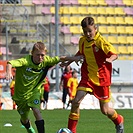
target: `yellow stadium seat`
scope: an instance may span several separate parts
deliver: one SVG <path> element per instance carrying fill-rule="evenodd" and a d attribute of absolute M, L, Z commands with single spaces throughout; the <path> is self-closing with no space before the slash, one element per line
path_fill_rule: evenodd
<path fill-rule="evenodd" d="M 87 16 L 79 16 L 79 20 L 81 24 L 81 21 Z"/>
<path fill-rule="evenodd" d="M 115 10 L 115 14 L 118 15 L 125 15 L 124 8 L 122 7 L 115 7 L 114 10 Z"/>
<path fill-rule="evenodd" d="M 133 26 L 126 26 L 125 28 L 125 32 L 128 34 L 133 34 Z"/>
<path fill-rule="evenodd" d="M 87 5 L 87 3 L 88 5 L 87 0 L 78 0 L 78 3 L 82 5 Z"/>
<path fill-rule="evenodd" d="M 65 16 L 64 18 L 64 16 L 60 18 L 60 22 L 64 24 L 72 24 L 70 22 L 70 18 Z"/>
<path fill-rule="evenodd" d="M 114 26 L 108 26 L 107 28 L 107 32 L 110 34 L 116 34 L 116 27 Z"/>
<path fill-rule="evenodd" d="M 127 60 L 127 57 L 122 55 L 123 56 L 118 56 L 118 60 Z"/>
<path fill-rule="evenodd" d="M 126 46 L 118 46 L 118 53 L 121 54 L 129 54 Z"/>
<path fill-rule="evenodd" d="M 51 7 L 50 10 L 51 13 L 54 14 L 55 14 L 55 7 Z"/>
<path fill-rule="evenodd" d="M 100 24 L 107 24 L 107 20 L 106 17 L 102 16 L 98 16 L 100 17 L 97 17 L 97 23 Z"/>
<path fill-rule="evenodd" d="M 84 35 L 82 27 L 80 25 L 80 32 L 83 36 L 83 33 Z"/>
<path fill-rule="evenodd" d="M 107 31 L 107 27 L 105 26 L 99 26 L 98 29 L 100 33 L 102 33 L 107 34 L 108 32 Z"/>
<path fill-rule="evenodd" d="M 133 60 L 133 56 L 128 56 L 127 59 L 129 60 Z"/>
<path fill-rule="evenodd" d="M 93 5 L 98 6 L 97 0 L 85 0 L 87 1 L 87 5 Z"/>
<path fill-rule="evenodd" d="M 107 17 L 107 23 L 110 24 L 116 24 L 116 22 L 115 17 Z"/>
<path fill-rule="evenodd" d="M 59 14 L 63 14 L 64 7 L 62 5 L 59 9 Z M 68 11 L 69 11 L 69 10 L 68 9 Z"/>
<path fill-rule="evenodd" d="M 110 15 L 114 15 L 115 13 L 115 8 L 113 7 L 106 7 L 105 12 L 106 10 L 106 14 Z"/>
<path fill-rule="evenodd" d="M 127 43 L 129 44 L 133 44 L 133 36 L 127 36 Z"/>
<path fill-rule="evenodd" d="M 105 7 L 97 7 L 97 14 L 102 15 L 106 15 L 107 14 L 106 11 Z"/>
<path fill-rule="evenodd" d="M 127 6 L 132 6 L 133 4 L 133 0 L 123 0 L 123 3 Z"/>
<path fill-rule="evenodd" d="M 87 10 L 88 14 L 92 14 L 96 15 L 97 13 L 97 8 L 93 7 L 88 7 Z"/>
<path fill-rule="evenodd" d="M 96 0 L 96 3 L 101 6 L 107 6 L 107 2 L 106 4 L 105 0 Z"/>
<path fill-rule="evenodd" d="M 107 39 L 110 43 L 114 44 L 118 44 L 117 37 L 115 36 L 108 36 Z"/>
<path fill-rule="evenodd" d="M 69 9 L 69 7 L 65 6 L 67 7 L 62 7 L 62 14 L 70 14 Z"/>
<path fill-rule="evenodd" d="M 87 16 L 79 16 L 79 21 L 80 23 L 78 24 L 81 24 L 81 21 Z M 95 16 L 94 18 L 93 16 L 95 23 L 97 23 L 97 20 Z"/>
<path fill-rule="evenodd" d="M 133 54 L 133 46 L 129 46 L 127 47 L 128 53 Z"/>
<path fill-rule="evenodd" d="M 79 17 L 77 16 L 71 16 L 70 19 L 70 23 L 73 24 L 80 24 Z"/>
<path fill-rule="evenodd" d="M 94 17 L 93 18 L 95 22 L 96 24 L 97 22 L 97 17 L 92 16 Z"/>
<path fill-rule="evenodd" d="M 116 28 L 116 32 L 119 34 L 126 34 L 125 26 L 117 26 Z"/>
<path fill-rule="evenodd" d="M 83 6 L 79 6 L 78 9 L 79 14 L 88 14 L 88 12 L 87 7 Z"/>
<path fill-rule="evenodd" d="M 70 7 L 69 8 L 69 13 L 72 14 L 79 14 L 79 11 L 77 6 L 72 6 Z"/>
<path fill-rule="evenodd" d="M 118 39 L 118 43 L 123 44 L 127 44 L 127 40 L 126 36 L 118 36 L 117 39 Z"/>
<path fill-rule="evenodd" d="M 80 27 L 78 26 L 70 26 L 70 32 L 74 34 L 80 34 Z"/>
<path fill-rule="evenodd" d="M 125 16 L 125 24 L 133 24 L 133 17 L 127 16 Z"/>
<path fill-rule="evenodd" d="M 124 17 L 115 17 L 116 24 L 120 24 L 118 25 L 122 24 L 126 24 L 125 23 Z"/>

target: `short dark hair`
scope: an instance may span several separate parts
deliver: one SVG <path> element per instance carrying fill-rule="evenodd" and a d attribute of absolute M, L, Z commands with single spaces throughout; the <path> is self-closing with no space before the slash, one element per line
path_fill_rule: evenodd
<path fill-rule="evenodd" d="M 78 72 L 75 70 L 73 70 L 72 72 L 72 76 L 73 75 Z"/>
<path fill-rule="evenodd" d="M 94 25 L 95 24 L 94 19 L 95 18 L 90 17 L 86 17 L 81 21 L 81 25 L 83 29 L 84 28 L 88 26 L 86 25 Z"/>

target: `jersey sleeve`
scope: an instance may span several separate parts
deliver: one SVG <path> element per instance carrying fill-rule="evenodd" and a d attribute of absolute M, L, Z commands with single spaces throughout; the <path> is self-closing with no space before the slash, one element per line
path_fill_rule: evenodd
<path fill-rule="evenodd" d="M 20 67 L 27 64 L 27 61 L 25 57 L 19 59 L 8 61 L 8 64 L 9 62 L 12 66 L 13 67 Z"/>
<path fill-rule="evenodd" d="M 80 36 L 79 44 L 79 48 L 78 55 L 84 54 L 83 53 L 83 49 L 84 51 L 83 47 L 85 38 L 83 35 L 81 38 Z"/>
<path fill-rule="evenodd" d="M 116 54 L 117 54 L 117 52 L 114 46 L 103 38 L 101 36 L 100 40 L 99 38 L 97 43 L 102 50 L 103 50 L 106 55 L 108 55 L 111 54 L 109 55 Z"/>
<path fill-rule="evenodd" d="M 46 65 L 50 66 L 54 66 L 54 65 L 59 63 L 60 59 L 58 56 L 53 57 L 47 56 L 44 57 L 44 58 Z"/>
<path fill-rule="evenodd" d="M 67 87 L 70 88 L 71 86 L 71 81 L 72 83 L 71 79 L 72 78 L 70 78 L 67 83 Z"/>

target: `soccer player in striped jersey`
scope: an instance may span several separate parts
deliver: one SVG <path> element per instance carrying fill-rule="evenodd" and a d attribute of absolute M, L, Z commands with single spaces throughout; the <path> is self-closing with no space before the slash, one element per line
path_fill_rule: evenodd
<path fill-rule="evenodd" d="M 117 113 L 114 109 L 109 107 L 110 96 L 111 94 L 110 88 L 111 82 L 112 62 L 118 58 L 118 56 L 115 49 L 112 44 L 111 44 L 106 40 L 104 39 L 98 30 L 93 18 L 91 17 L 86 17 L 81 21 L 81 25 L 83 30 L 84 35 L 80 38 L 79 43 L 79 51 L 77 52 L 75 56 L 79 55 L 83 55 L 84 56 L 84 60 L 81 67 L 81 81 L 80 81 L 78 86 L 76 95 L 72 103 L 71 111 L 69 117 L 68 124 L 68 128 L 74 133 L 76 133 L 76 128 L 80 115 L 80 111 L 79 106 L 81 102 L 88 93 L 92 94 L 97 98 L 99 99 L 100 108 L 102 113 L 103 114 L 107 116 L 115 124 L 116 132 L 117 133 L 124 133 L 123 120 L 124 122 L 123 116 Z M 70 64 L 72 62 L 68 62 L 66 65 Z"/>
<path fill-rule="evenodd" d="M 28 133 L 35 133 L 35 130 L 32 128 L 29 117 L 29 113 L 30 109 L 32 109 L 34 116 L 36 120 L 35 122 L 37 129 L 38 133 L 45 133 L 44 119 L 42 117 L 40 110 L 40 105 L 41 89 L 42 83 L 50 67 L 54 66 L 54 65 L 59 63 L 60 61 L 62 62 L 66 61 L 70 59 L 70 60 L 81 59 L 79 58 L 71 58 L 63 56 L 62 57 L 54 56 L 56 57 L 51 57 L 47 55 L 46 54 L 46 47 L 42 42 L 38 42 L 34 44 L 31 54 L 27 55 L 24 57 L 17 59 L 8 61 L 7 65 L 7 69 L 6 78 L 8 80 L 12 78 L 13 78 L 12 71 L 12 67 L 16 68 L 15 88 L 13 98 L 14 101 L 16 102 L 17 106 L 18 113 L 20 114 L 20 120 L 22 124 L 27 130 Z"/>
<path fill-rule="evenodd" d="M 71 102 L 72 104 L 72 101 L 74 98 L 76 94 L 78 83 L 77 72 L 78 71 L 74 70 L 72 72 L 72 77 L 70 78 L 69 79 L 67 83 L 67 86 L 69 90 L 69 100 L 67 105 L 67 109 L 69 106 Z"/>

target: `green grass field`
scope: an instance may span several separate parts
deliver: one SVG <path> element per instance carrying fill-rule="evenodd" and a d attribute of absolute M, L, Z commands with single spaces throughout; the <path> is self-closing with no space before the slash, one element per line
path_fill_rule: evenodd
<path fill-rule="evenodd" d="M 101 114 L 100 110 L 81 110 L 81 114 L 79 122 L 77 128 L 77 133 L 115 133 L 114 124 L 108 119 L 103 115 Z M 55 133 L 59 130 L 58 129 L 63 127 L 67 127 L 67 121 L 70 110 L 42 110 L 42 114 L 44 119 L 45 119 L 45 123 L 46 133 Z M 17 111 L 15 110 L 1 110 L 0 113 L 0 133 L 26 133 L 26 131 L 23 127 L 22 129 L 19 119 L 19 115 Z M 125 117 L 125 133 L 133 133 L 133 110 L 130 110 L 127 109 L 123 110 L 116 110 Z M 36 131 L 35 123 L 34 125 L 35 118 L 33 116 L 32 111 L 31 111 L 29 116 L 31 120 L 32 124 Z M 7 123 L 11 123 L 12 125 L 12 127 L 6 127 L 3 125 Z"/>

